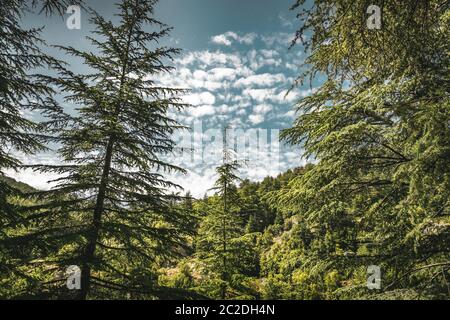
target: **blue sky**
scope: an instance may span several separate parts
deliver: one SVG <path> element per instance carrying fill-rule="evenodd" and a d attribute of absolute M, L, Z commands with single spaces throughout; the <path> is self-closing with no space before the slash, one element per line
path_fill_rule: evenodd
<path fill-rule="evenodd" d="M 279 130 L 290 126 L 294 118 L 293 106 L 297 100 L 310 94 L 313 89 L 308 86 L 297 88 L 285 96 L 299 72 L 305 56 L 300 44 L 288 51 L 289 44 L 296 29 L 295 13 L 289 11 L 293 0 L 162 0 L 156 7 L 155 18 L 175 28 L 165 44 L 181 48 L 182 52 L 173 63 L 176 68 L 175 73 L 157 78 L 159 82 L 168 86 L 188 88 L 191 92 L 182 98 L 195 107 L 171 115 L 199 134 L 179 135 L 175 137 L 181 147 L 194 148 L 194 153 L 176 154 L 171 160 L 188 169 L 187 175 L 170 177 L 199 198 L 212 186 L 214 179 L 214 168 L 221 162 L 221 131 L 228 124 L 237 139 L 234 147 L 238 152 L 237 158 L 244 160 L 240 173 L 242 178 L 257 180 L 304 164 L 300 147 L 292 148 L 278 142 L 277 135 Z M 81 30 L 68 30 L 62 18 L 31 15 L 23 23 L 28 26 L 45 26 L 41 36 L 50 44 L 70 45 L 85 50 L 93 50 L 85 37 L 92 29 L 87 20 L 88 16 L 83 11 Z M 48 188 L 47 180 L 52 176 L 41 176 L 29 171 L 9 174 L 38 188 Z M 115 11 L 112 1 L 96 0 L 87 3 L 106 18 L 112 19 Z M 53 163 L 59 161 L 52 152 L 25 159 L 27 163 Z M 79 61 L 68 60 L 55 49 L 48 49 L 49 53 L 70 63 L 72 69 L 82 72 L 87 70 Z M 239 139 L 244 140 L 245 147 L 239 148 Z"/>

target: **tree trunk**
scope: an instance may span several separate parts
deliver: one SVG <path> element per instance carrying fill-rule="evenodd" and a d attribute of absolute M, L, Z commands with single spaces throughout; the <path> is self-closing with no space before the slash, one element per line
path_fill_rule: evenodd
<path fill-rule="evenodd" d="M 114 133 L 109 138 L 107 147 L 106 149 L 105 162 L 103 169 L 102 176 L 93 217 L 93 228 L 90 234 L 82 266 L 81 283 L 82 286 L 80 292 L 79 299 L 84 300 L 86 299 L 90 289 L 91 281 L 91 272 L 90 265 L 94 262 L 96 245 L 98 240 L 101 224 L 101 220 L 104 209 L 104 203 L 107 186 L 107 181 L 109 176 L 112 160 L 113 148 L 115 141 Z M 121 100 L 123 93 L 123 86 L 125 82 L 128 66 L 129 50 L 132 39 L 133 29 L 135 24 L 135 20 L 129 30 L 125 52 L 125 58 L 123 61 L 120 82 L 119 97 L 119 101 Z M 116 107 L 115 115 L 118 116 L 120 108 L 120 102 L 119 102 Z"/>
<path fill-rule="evenodd" d="M 227 278 L 226 255 L 227 246 L 226 248 L 227 241 L 226 234 L 226 227 L 227 205 L 227 183 L 225 180 L 224 189 L 224 212 L 223 219 L 222 224 L 223 222 L 222 229 L 223 227 L 222 233 L 223 231 L 223 272 L 222 277 L 223 285 L 221 295 L 221 300 L 225 300 L 226 296 L 226 292 L 227 286 L 226 282 Z"/>
<path fill-rule="evenodd" d="M 109 176 L 111 165 L 114 142 L 112 135 L 109 139 L 106 151 L 104 167 L 95 206 L 92 223 L 92 228 L 89 233 L 88 243 L 85 252 L 81 269 L 81 287 L 79 295 L 79 300 L 85 300 L 89 292 L 91 284 L 91 266 L 95 259 L 95 251 L 101 226 L 101 220 L 104 208 L 104 203 L 107 186 L 107 181 Z"/>

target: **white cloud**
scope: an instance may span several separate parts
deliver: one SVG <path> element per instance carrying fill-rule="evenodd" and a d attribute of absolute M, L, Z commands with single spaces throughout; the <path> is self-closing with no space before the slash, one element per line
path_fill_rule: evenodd
<path fill-rule="evenodd" d="M 18 181 L 24 182 L 29 185 L 37 189 L 42 190 L 47 190 L 55 186 L 55 183 L 49 183 L 47 182 L 58 178 L 59 176 L 58 174 L 50 173 L 41 173 L 35 172 L 31 169 L 26 169 L 24 170 L 15 171 L 11 170 L 6 170 L 6 175 L 15 179 Z"/>
<path fill-rule="evenodd" d="M 256 105 L 253 109 L 254 112 L 258 114 L 266 114 L 266 113 L 271 111 L 272 110 L 272 106 L 268 104 L 259 104 L 261 105 Z"/>
<path fill-rule="evenodd" d="M 231 105 L 223 104 L 217 107 L 218 114 L 219 113 L 225 114 L 235 112 L 239 109 L 243 107 L 244 106 L 238 105 Z"/>
<path fill-rule="evenodd" d="M 281 73 L 277 74 L 264 73 L 264 74 L 251 75 L 247 77 L 243 78 L 241 78 L 235 83 L 235 87 L 239 88 L 240 87 L 245 88 L 257 86 L 263 87 L 272 86 L 277 83 L 282 83 L 286 81 L 286 77 L 282 74 Z"/>
<path fill-rule="evenodd" d="M 213 188 L 215 179 L 217 179 L 216 175 L 215 168 L 211 167 L 201 172 L 200 174 L 194 170 L 189 170 L 188 168 L 186 175 L 179 175 L 171 177 L 171 181 L 180 185 L 186 190 L 190 191 L 192 196 L 196 198 L 202 198 L 206 194 L 210 194 L 214 192 L 209 189 Z"/>
<path fill-rule="evenodd" d="M 293 90 L 289 92 L 288 90 L 281 90 L 277 92 L 277 88 L 257 88 L 259 89 L 251 88 L 247 88 L 242 91 L 242 95 L 249 97 L 255 101 L 260 103 L 265 102 L 270 102 L 278 104 L 291 104 L 295 102 L 299 99 L 307 96 L 313 93 L 316 89 L 298 90 Z"/>
<path fill-rule="evenodd" d="M 225 34 L 221 34 L 221 35 L 212 36 L 211 41 L 217 44 L 225 45 L 226 46 L 230 46 L 232 42 L 227 37 Z"/>
<path fill-rule="evenodd" d="M 233 42 L 234 41 L 244 44 L 249 45 L 253 44 L 253 43 L 258 36 L 254 33 L 247 33 L 242 35 L 238 35 L 237 33 L 230 31 L 229 31 L 222 34 L 211 37 L 211 41 L 214 43 L 221 45 L 230 46 Z"/>
<path fill-rule="evenodd" d="M 299 66 L 294 63 L 286 63 L 285 67 L 286 65 L 286 69 L 287 68 L 293 71 L 297 71 L 300 70 L 300 66 Z"/>
<path fill-rule="evenodd" d="M 237 75 L 239 71 L 237 69 L 233 68 L 218 67 L 212 69 L 208 71 L 208 79 L 210 80 L 217 81 L 221 81 L 225 79 L 229 80 L 233 80 Z"/>
<path fill-rule="evenodd" d="M 275 45 L 279 47 L 283 50 L 287 50 L 294 36 L 294 34 L 293 33 L 283 32 L 275 32 L 275 33 L 263 35 L 262 34 L 261 39 L 265 44 L 265 45 L 269 47 L 273 47 Z"/>
<path fill-rule="evenodd" d="M 275 51 L 277 50 L 267 49 L 261 49 L 259 52 L 266 58 L 273 58 L 279 56 L 279 52 Z"/>
<path fill-rule="evenodd" d="M 298 99 L 300 95 L 297 91 L 294 91 L 288 92 L 288 90 L 282 90 L 270 98 L 272 99 L 271 100 L 278 103 L 291 103 L 297 100 L 299 100 Z"/>
<path fill-rule="evenodd" d="M 272 101 L 279 103 L 291 103 L 295 102 L 301 98 L 307 97 L 308 96 L 315 92 L 317 90 L 314 88 L 309 88 L 311 89 L 299 90 L 295 89 L 290 91 L 286 90 L 281 90 L 279 93 L 272 97 Z"/>
<path fill-rule="evenodd" d="M 269 99 L 274 93 L 275 89 L 271 88 L 272 89 L 253 89 L 245 88 L 242 93 L 244 96 L 248 96 L 257 101 L 258 102 L 262 102 L 265 100 Z"/>
<path fill-rule="evenodd" d="M 217 50 L 215 51 L 204 50 L 200 51 L 196 51 L 190 52 L 175 61 L 180 65 L 186 67 L 193 64 L 205 67 L 210 67 L 215 66 L 222 67 L 228 65 L 234 66 L 234 67 L 242 65 L 242 60 L 239 53 L 225 53 Z"/>
<path fill-rule="evenodd" d="M 199 80 L 194 78 L 191 78 L 187 79 L 180 79 L 180 82 L 183 82 L 185 86 L 190 89 L 205 89 L 209 91 L 216 91 L 227 86 L 224 83 L 217 81 Z"/>
<path fill-rule="evenodd" d="M 260 114 L 253 114 L 249 115 L 249 120 L 253 125 L 258 124 L 264 121 L 264 116 Z"/>
<path fill-rule="evenodd" d="M 244 35 L 243 36 L 236 39 L 238 41 L 241 43 L 243 43 L 249 45 L 253 43 L 257 37 L 258 36 L 254 33 L 248 33 Z"/>
<path fill-rule="evenodd" d="M 199 118 L 204 116 L 211 115 L 215 114 L 215 108 L 211 105 L 201 105 L 201 106 L 189 108 L 188 113 L 194 117 Z"/>
<path fill-rule="evenodd" d="M 209 92 L 202 92 L 200 93 L 191 93 L 183 97 L 183 99 L 185 102 L 194 106 L 203 105 L 213 105 L 215 102 L 215 96 Z"/>
<path fill-rule="evenodd" d="M 259 50 L 251 49 L 247 55 L 248 63 L 251 69 L 255 71 L 266 66 L 279 67 L 282 65 L 283 61 L 279 54 L 274 50 L 263 49 Z"/>
<path fill-rule="evenodd" d="M 192 76 L 196 79 L 204 80 L 207 76 L 207 73 L 205 71 L 201 70 L 195 70 Z"/>
<path fill-rule="evenodd" d="M 296 112 L 295 110 L 290 110 L 283 115 L 283 116 L 289 118 L 293 118 L 291 119 L 295 118 Z"/>

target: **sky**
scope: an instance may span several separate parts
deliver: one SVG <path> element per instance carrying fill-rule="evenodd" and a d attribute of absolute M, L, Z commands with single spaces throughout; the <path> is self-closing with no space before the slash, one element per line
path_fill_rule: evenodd
<path fill-rule="evenodd" d="M 230 157 L 241 162 L 240 177 L 258 181 L 269 175 L 274 176 L 291 168 L 304 165 L 307 160 L 302 157 L 302 151 L 299 146 L 291 147 L 279 141 L 278 136 L 281 129 L 290 127 L 295 117 L 294 106 L 296 102 L 314 91 L 314 86 L 296 87 L 288 92 L 301 70 L 305 55 L 300 44 L 289 50 L 289 46 L 298 25 L 294 13 L 289 10 L 294 0 L 161 0 L 155 9 L 155 18 L 173 27 L 171 35 L 161 44 L 181 48 L 182 52 L 171 64 L 176 68 L 172 74 L 159 76 L 157 80 L 160 84 L 189 89 L 183 100 L 193 106 L 181 112 L 174 112 L 170 115 L 193 130 L 174 135 L 178 151 L 168 159 L 188 170 L 184 176 L 179 174 L 168 177 L 196 197 L 202 197 L 213 185 L 215 178 L 215 168 L 222 163 L 223 129 L 227 126 L 227 141 Z M 43 26 L 42 37 L 47 43 L 75 47 L 82 50 L 95 51 L 86 38 L 92 29 L 87 13 L 81 12 L 81 29 L 68 30 L 65 19 L 71 15 L 67 13 L 64 18 L 33 14 L 27 15 L 23 22 L 26 27 Z M 53 185 L 47 181 L 56 177 L 49 175 L 40 175 L 28 170 L 7 174 L 38 188 L 47 189 Z M 116 9 L 111 0 L 86 1 L 91 7 L 106 18 L 114 21 Z M 47 152 L 22 158 L 26 164 L 55 163 L 59 161 L 55 152 Z M 46 48 L 48 53 L 69 63 L 72 69 L 81 72 L 89 71 L 78 61 L 69 59 L 56 49 Z M 29 113 L 30 118 L 38 119 L 38 115 Z M 66 106 L 70 113 L 73 106 Z"/>

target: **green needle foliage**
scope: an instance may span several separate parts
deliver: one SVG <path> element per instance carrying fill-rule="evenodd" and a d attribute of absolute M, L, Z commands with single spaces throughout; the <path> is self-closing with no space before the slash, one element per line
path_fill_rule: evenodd
<path fill-rule="evenodd" d="M 204 206 L 200 206 L 199 210 L 204 217 L 201 221 L 196 242 L 196 256 L 203 266 L 205 280 L 201 285 L 202 292 L 212 297 L 223 299 L 242 297 L 250 290 L 245 287 L 245 277 L 255 275 L 255 266 L 259 263 L 250 239 L 244 237 L 244 223 L 239 213 L 241 203 L 236 183 L 240 180 L 236 174 L 238 167 L 237 162 L 227 162 L 217 168 L 218 177 L 213 188 L 216 192 L 214 196 L 208 199 Z"/>
<path fill-rule="evenodd" d="M 237 195 L 235 183 L 238 179 L 235 173 L 237 166 L 235 163 L 225 163 L 217 168 L 218 179 L 215 184 L 216 195 L 219 202 L 217 207 L 211 206 L 200 226 L 199 235 L 199 240 L 197 244 L 197 253 L 200 259 L 203 259 L 209 268 L 215 272 L 220 282 L 217 289 L 220 289 L 220 299 L 226 299 L 227 289 L 232 271 L 232 257 L 235 253 L 234 251 L 233 240 L 239 237 L 242 233 L 241 224 L 238 220 L 237 209 Z"/>
<path fill-rule="evenodd" d="M 53 299 L 174 299 L 178 298 L 253 299 L 447 299 L 450 295 L 450 176 L 450 60 L 450 13 L 448 1 L 297 0 L 291 9 L 297 11 L 300 25 L 291 49 L 301 41 L 308 57 L 296 84 L 319 83 L 311 95 L 296 104 L 297 119 L 282 135 L 286 142 L 302 147 L 313 163 L 258 182 L 238 179 L 238 163 L 229 161 L 225 151 L 223 165 L 219 166 L 213 195 L 199 200 L 179 195 L 178 186 L 167 179 L 167 174 L 184 172 L 166 160 L 176 147 L 171 134 L 184 128 L 170 116 L 187 106 L 179 99 L 186 91 L 159 85 L 158 76 L 172 72 L 171 62 L 180 50 L 161 45 L 172 29 L 153 18 L 156 0 L 121 0 L 114 23 L 89 10 L 94 30 L 89 38 L 92 53 L 72 47 L 59 47 L 67 56 L 87 66 L 87 73 L 77 73 L 41 52 L 40 29 L 24 30 L 21 26 L 24 11 L 37 10 L 46 14 L 63 14 L 68 6 L 83 1 L 65 0 L 2 0 L 0 12 L 0 298 Z M 57 146 L 60 164 L 31 166 L 34 170 L 56 176 L 48 191 L 40 191 L 4 176 L 5 171 L 24 167 L 16 154 L 29 155 L 46 149 L 46 142 Z M 67 267 L 75 265 L 81 269 L 81 290 L 67 289 Z M 381 289 L 369 291 L 367 268 L 372 265 L 381 267 Z M 368 29 L 369 5 L 378 5 L 381 11 L 381 29 Z M 39 111 L 44 122 L 31 122 L 25 115 Z M 57 76 L 37 74 L 43 68 L 57 71 Z M 56 104 L 51 96 L 60 91 L 64 103 Z"/>
<path fill-rule="evenodd" d="M 177 96 L 185 91 L 156 85 L 157 76 L 172 70 L 167 64 L 180 50 L 157 45 L 159 40 L 169 34 L 171 28 L 153 18 L 155 1 L 141 0 L 125 0 L 118 4 L 120 22 L 116 25 L 93 12 L 91 21 L 95 26 L 94 36 L 88 38 L 99 52 L 83 52 L 71 47 L 60 48 L 81 61 L 92 70 L 86 74 L 79 74 L 59 67 L 59 78 L 47 78 L 63 92 L 66 103 L 77 106 L 75 116 L 56 112 L 52 114 L 52 140 L 61 144 L 58 151 L 63 163 L 55 166 L 41 165 L 34 167 L 36 171 L 57 173 L 60 177 L 54 181 L 55 187 L 48 191 L 34 193 L 36 204 L 27 208 L 33 223 L 30 233 L 25 236 L 33 239 L 33 253 L 42 258 L 35 262 L 36 268 L 40 268 L 40 295 L 74 297 L 79 299 L 109 297 L 144 297 L 163 296 L 164 292 L 156 284 L 156 270 L 160 264 L 176 255 L 184 247 L 184 237 L 189 227 L 189 216 L 171 204 L 179 198 L 168 193 L 169 189 L 178 187 L 164 177 L 164 173 L 184 171 L 163 160 L 164 155 L 170 154 L 175 146 L 171 138 L 174 131 L 183 128 L 167 114 L 172 110 L 180 110 L 185 106 Z M 68 292 L 63 274 L 68 265 L 78 265 L 82 272 L 81 290 Z"/>
<path fill-rule="evenodd" d="M 5 278 L 11 276 L 25 276 L 18 268 L 19 262 L 23 256 L 16 249 L 16 240 L 8 229 L 11 224 L 17 224 L 22 218 L 10 201 L 11 198 L 19 195 L 20 191 L 16 186 L 6 183 L 5 170 L 16 170 L 20 168 L 21 162 L 18 158 L 18 154 L 27 155 L 46 150 L 44 143 L 43 126 L 30 120 L 30 114 L 39 111 L 44 114 L 55 111 L 57 108 L 51 98 L 53 91 L 41 77 L 38 72 L 43 69 L 50 69 L 59 64 L 56 60 L 43 53 L 41 49 L 46 44 L 40 38 L 40 29 L 24 29 L 21 24 L 25 12 L 41 6 L 46 6 L 47 13 L 51 14 L 57 5 L 62 5 L 62 1 L 52 0 L 50 4 L 45 1 L 6 0 L 1 2 L 0 11 L 0 277 Z M 5 293 L 8 289 L 8 285 L 4 285 Z M 0 295 L 4 295 L 4 291 L 0 290 Z"/>
<path fill-rule="evenodd" d="M 297 298 L 355 297 L 370 294 L 365 286 L 367 265 L 375 264 L 382 268 L 382 297 L 412 298 L 423 297 L 448 297 L 450 230 L 449 210 L 450 182 L 450 162 L 449 37 L 450 12 L 446 1 L 375 1 L 382 9 L 382 29 L 367 29 L 367 1 L 316 1 L 298 13 L 302 23 L 296 38 L 305 44 L 309 54 L 306 62 L 310 69 L 298 78 L 300 84 L 310 77 L 321 75 L 327 78 L 314 94 L 301 100 L 297 106 L 298 116 L 293 127 L 284 131 L 283 137 L 292 144 L 302 144 L 306 151 L 305 155 L 315 157 L 319 164 L 292 180 L 282 191 L 273 194 L 273 200 L 278 209 L 294 214 L 296 224 L 288 241 L 298 249 L 297 259 L 281 278 L 301 285 Z M 306 2 L 297 1 L 294 11 Z M 287 273 L 295 273 L 294 280 L 288 279 Z"/>
<path fill-rule="evenodd" d="M 24 1 L 7 0 L 2 2 L 0 9 L 0 25 L 1 29 L 0 46 L 0 163 L 0 175 L 4 175 L 3 170 L 8 169 L 16 169 L 21 162 L 14 156 L 13 151 L 29 154 L 44 150 L 45 148 L 38 136 L 34 133 L 39 129 L 37 124 L 24 117 L 24 112 L 31 112 L 43 108 L 50 103 L 48 96 L 53 92 L 46 84 L 39 79 L 39 75 L 33 73 L 37 68 L 50 67 L 55 64 L 55 60 L 41 52 L 40 45 L 45 44 L 39 37 L 40 29 L 24 30 L 20 24 L 24 11 L 27 7 Z"/>

